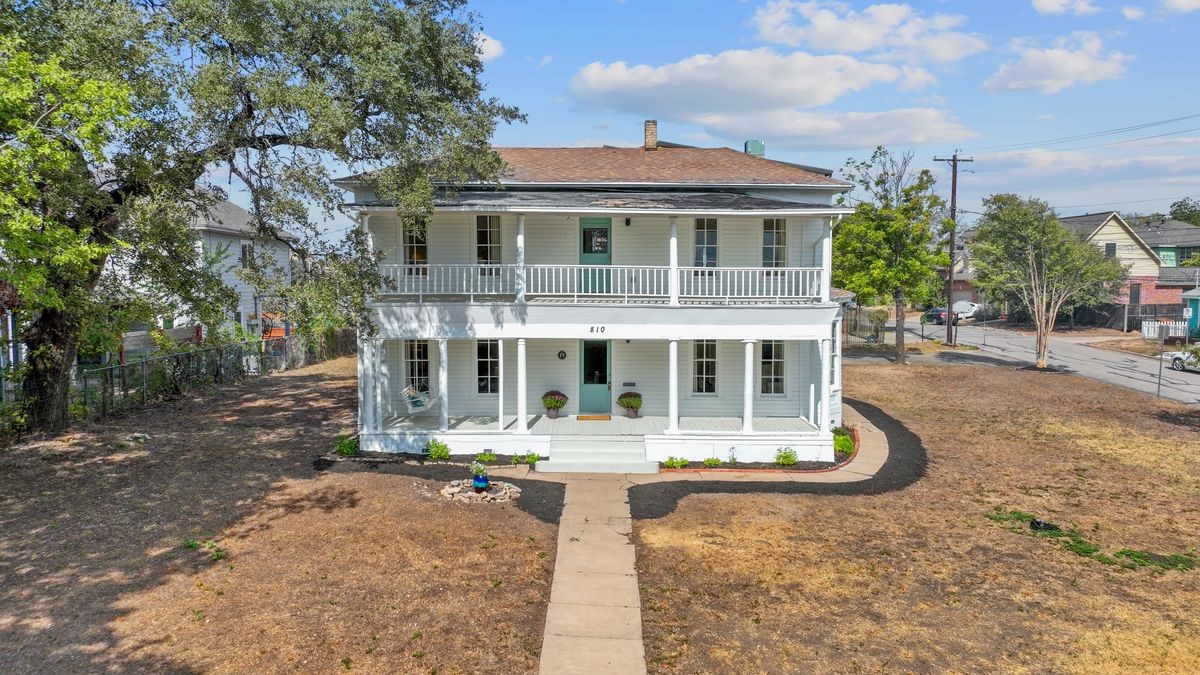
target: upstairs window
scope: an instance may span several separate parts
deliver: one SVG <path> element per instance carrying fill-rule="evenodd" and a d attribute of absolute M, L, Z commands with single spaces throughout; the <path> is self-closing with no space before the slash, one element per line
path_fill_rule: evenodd
<path fill-rule="evenodd" d="M 698 340 L 693 343 L 693 393 L 700 394 L 716 394 L 716 387 L 717 361 L 715 340 Z"/>
<path fill-rule="evenodd" d="M 762 251 L 762 267 L 767 268 L 782 268 L 787 266 L 786 245 L 786 219 L 764 219 L 763 224 Z"/>
<path fill-rule="evenodd" d="M 405 228 L 404 233 L 404 244 L 403 248 L 404 264 L 409 275 L 420 276 L 427 276 L 428 253 L 427 249 L 426 230 L 416 231 Z"/>
<path fill-rule="evenodd" d="M 429 392 L 429 374 L 430 370 L 429 357 L 429 345 L 427 340 L 410 340 L 405 343 L 405 350 L 404 359 L 405 363 L 406 383 L 421 392 Z"/>
<path fill-rule="evenodd" d="M 1117 244 L 1114 242 L 1107 242 L 1104 246 L 1104 254 L 1106 258 L 1115 258 L 1117 253 Z"/>
<path fill-rule="evenodd" d="M 500 388 L 499 367 L 499 340 L 477 340 L 477 373 L 478 377 L 477 392 L 483 394 L 497 394 Z"/>
<path fill-rule="evenodd" d="M 501 223 L 500 216 L 492 215 L 481 215 L 476 217 L 476 261 L 479 266 L 492 266 L 501 264 Z M 498 269 L 491 267 L 486 267 L 480 270 L 481 274 L 494 275 L 498 273 Z"/>
<path fill-rule="evenodd" d="M 240 265 L 244 270 L 250 267 L 253 257 L 253 244 L 243 240 L 240 245 Z"/>
<path fill-rule="evenodd" d="M 767 395 L 781 395 L 785 394 L 784 384 L 785 380 L 784 373 L 784 342 L 777 340 L 764 340 L 761 344 L 760 385 L 761 393 Z"/>
<path fill-rule="evenodd" d="M 717 267 L 718 245 L 717 220 L 713 218 L 696 218 L 695 222 L 694 239 L 694 255 L 693 266 L 698 267 Z"/>

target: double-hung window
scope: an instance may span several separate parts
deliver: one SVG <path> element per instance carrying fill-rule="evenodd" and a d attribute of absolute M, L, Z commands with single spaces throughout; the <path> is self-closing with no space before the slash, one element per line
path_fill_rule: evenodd
<path fill-rule="evenodd" d="M 490 276 L 498 274 L 499 268 L 493 266 L 501 264 L 501 223 L 500 216 L 492 215 L 478 215 L 476 219 L 476 263 L 481 266 L 480 274 Z"/>
<path fill-rule="evenodd" d="M 716 394 L 717 369 L 717 348 L 715 340 L 698 340 L 693 342 L 693 393 L 700 394 Z"/>
<path fill-rule="evenodd" d="M 765 340 L 761 342 L 760 390 L 763 395 L 780 395 L 785 394 L 784 381 L 784 342 L 779 340 Z"/>
<path fill-rule="evenodd" d="M 246 269 L 250 267 L 253 259 L 253 243 L 244 240 L 240 242 L 240 255 L 239 262 L 241 268 Z"/>
<path fill-rule="evenodd" d="M 414 276 L 428 276 L 428 248 L 425 227 L 418 231 L 404 228 L 404 242 L 403 251 L 405 268 L 408 274 Z"/>
<path fill-rule="evenodd" d="M 841 344 L 840 333 L 841 321 L 836 321 L 832 323 L 832 331 L 830 369 L 831 369 L 829 380 L 833 389 L 840 389 L 842 384 L 841 379 Z"/>
<path fill-rule="evenodd" d="M 405 343 L 405 352 L 404 356 L 406 377 L 406 384 L 422 392 L 429 392 L 429 374 L 430 370 L 429 357 L 429 342 L 424 340 L 410 340 Z"/>
<path fill-rule="evenodd" d="M 763 224 L 762 247 L 762 267 L 767 268 L 782 268 L 787 266 L 786 243 L 786 219 L 764 219 Z"/>
<path fill-rule="evenodd" d="M 694 225 L 694 246 L 693 267 L 712 268 L 717 267 L 718 251 L 718 242 L 717 219 L 713 218 L 696 218 Z"/>
<path fill-rule="evenodd" d="M 483 394 L 497 394 L 500 388 L 499 365 L 499 340 L 478 340 L 476 344 L 477 350 L 477 392 Z"/>

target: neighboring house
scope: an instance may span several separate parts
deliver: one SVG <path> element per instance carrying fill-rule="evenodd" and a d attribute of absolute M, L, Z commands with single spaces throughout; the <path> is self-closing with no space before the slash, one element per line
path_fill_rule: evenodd
<path fill-rule="evenodd" d="M 277 315 L 263 317 L 263 297 L 256 288 L 239 278 L 236 271 L 245 266 L 251 251 L 260 252 L 264 250 L 273 257 L 286 275 L 291 273 L 291 255 L 287 244 L 277 241 L 264 242 L 256 238 L 257 231 L 249 212 L 228 201 L 222 201 L 212 206 L 207 217 L 197 218 L 191 226 L 198 230 L 200 243 L 208 251 L 226 250 L 225 264 L 221 268 L 223 282 L 238 293 L 238 306 L 228 320 L 250 333 L 264 334 L 270 330 L 272 338 L 287 333 L 287 322 Z M 180 315 L 163 328 L 170 328 L 175 324 L 188 323 L 188 317 Z M 298 241 L 297 236 L 285 232 L 282 236 L 290 241 Z"/>
<path fill-rule="evenodd" d="M 1200 255 L 1200 227 L 1183 221 L 1162 218 L 1141 220 L 1130 225 L 1140 238 L 1153 250 L 1162 262 L 1159 271 L 1158 286 L 1171 292 L 1179 293 L 1200 287 L 1200 267 L 1184 267 L 1180 265 L 1194 256 Z M 1181 297 L 1173 302 L 1183 302 Z"/>
<path fill-rule="evenodd" d="M 24 346 L 19 337 L 19 326 L 15 310 L 17 306 L 17 294 L 12 285 L 6 282 L 0 281 L 0 403 L 9 400 L 12 394 L 13 384 L 5 375 L 9 370 L 20 364 L 23 359 Z"/>
<path fill-rule="evenodd" d="M 386 256 L 382 270 L 396 288 L 381 291 L 372 304 L 378 334 L 359 340 L 360 447 L 376 451 L 419 451 L 431 437 L 447 442 L 454 453 L 534 451 L 551 459 L 538 464 L 540 470 L 654 471 L 667 456 L 773 462 L 778 448 L 791 447 L 801 460 L 832 460 L 832 429 L 841 419 L 840 305 L 851 297 L 830 287 L 832 226 L 852 209 L 832 205 L 833 197 L 851 187 L 822 170 L 763 158 L 761 142 L 747 142 L 747 152 L 658 142 L 655 122 L 646 122 L 642 147 L 496 148 L 506 164 L 500 191 L 482 184 L 436 198 L 434 214 L 422 232 L 402 229 L 392 205 L 379 201 L 358 176 L 337 181 L 352 193 L 360 222 Z M 569 398 L 560 418 L 551 420 L 541 404 L 544 392 L 562 391 Z M 616 402 L 624 391 L 639 391 L 644 401 L 637 419 L 628 419 Z"/>

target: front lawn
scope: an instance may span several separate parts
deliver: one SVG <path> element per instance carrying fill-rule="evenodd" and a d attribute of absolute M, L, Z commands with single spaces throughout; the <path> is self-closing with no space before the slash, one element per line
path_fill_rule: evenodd
<path fill-rule="evenodd" d="M 454 505 L 436 494 L 449 477 L 466 477 L 462 467 L 414 468 L 425 478 L 396 472 L 406 467 L 372 468 L 320 459 L 354 423 L 355 360 L 342 360 L 190 396 L 58 438 L 0 450 L 0 672 L 343 672 L 470 672 L 481 668 L 509 672 L 536 670 L 554 560 L 557 527 L 534 516 L 553 521 L 555 495 L 532 488 L 521 498 L 539 506 L 533 516 L 516 505 Z"/>
<path fill-rule="evenodd" d="M 903 490 L 873 495 L 692 495 L 666 517 L 635 522 L 647 655 L 652 672 L 1048 671 L 1129 672 L 1194 672 L 1200 660 L 1200 569 L 1188 570 L 1200 546 L 1200 412 L 1071 375 L 986 366 L 922 366 L 858 365 L 845 368 L 846 396 L 877 406 L 900 420 L 922 439 L 929 457 L 928 475 Z M 1032 516 L 1058 526 L 1060 531 L 1030 532 Z"/>

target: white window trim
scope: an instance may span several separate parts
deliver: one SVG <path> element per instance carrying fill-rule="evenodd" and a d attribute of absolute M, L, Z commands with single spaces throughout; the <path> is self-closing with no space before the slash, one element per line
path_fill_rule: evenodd
<path fill-rule="evenodd" d="M 412 386 L 419 387 L 414 376 L 414 364 L 420 363 L 420 360 L 409 356 L 414 353 L 417 343 L 425 343 L 425 368 L 426 392 L 434 393 L 432 366 L 432 354 L 429 340 L 405 340 L 401 360 L 403 368 L 403 382 L 405 387 Z"/>
<path fill-rule="evenodd" d="M 702 267 L 696 259 L 696 252 L 698 247 L 697 230 L 698 221 L 712 221 L 716 240 L 714 245 L 715 251 L 715 258 L 713 267 L 720 267 L 721 252 L 720 239 L 720 220 L 717 218 L 694 218 L 692 222 L 691 235 L 692 242 L 690 259 L 689 264 L 693 267 Z"/>
<path fill-rule="evenodd" d="M 830 387 L 831 391 L 840 391 L 842 387 L 842 330 L 841 332 L 842 319 L 838 319 L 833 322 L 833 338 L 831 342 L 831 372 Z"/>
<path fill-rule="evenodd" d="M 776 223 L 779 227 L 778 231 L 782 239 L 783 243 L 781 244 L 777 241 L 770 247 L 774 250 L 782 250 L 782 264 L 775 267 L 767 267 L 765 257 L 766 249 L 766 245 L 760 242 L 760 263 L 764 269 L 776 269 L 787 268 L 789 264 L 788 238 L 788 221 L 784 218 L 765 218 L 762 222 L 762 231 L 765 231 L 768 222 Z"/>
<path fill-rule="evenodd" d="M 771 339 L 772 340 L 760 340 L 758 344 L 756 366 L 758 383 L 757 396 L 763 398 L 770 399 L 787 398 L 788 390 L 787 341 Z M 778 342 L 783 355 L 778 360 L 782 369 L 781 375 L 783 387 L 783 391 L 779 392 L 765 393 L 762 391 L 763 383 L 763 368 L 764 362 L 762 352 L 762 348 L 763 342 Z"/>
<path fill-rule="evenodd" d="M 502 357 L 498 351 L 503 348 L 498 339 L 478 339 L 474 341 L 474 371 L 473 386 L 470 391 L 478 398 L 496 398 L 499 394 L 500 389 L 504 384 L 497 376 L 497 390 L 492 392 L 482 392 L 478 390 L 478 382 L 480 378 L 479 367 L 481 360 L 479 354 L 479 348 L 481 343 L 490 342 L 496 343 L 497 347 L 497 356 L 495 363 L 499 364 Z"/>
<path fill-rule="evenodd" d="M 479 260 L 478 253 L 479 245 L 478 241 L 479 225 L 479 217 L 488 218 L 490 226 L 491 219 L 495 218 L 495 229 L 496 237 L 494 245 L 496 253 L 495 259 L 485 264 L 492 265 L 501 265 L 504 261 L 504 224 L 502 214 L 482 213 L 477 213 L 473 225 L 472 256 L 477 267 L 483 264 Z"/>
<path fill-rule="evenodd" d="M 690 376 L 688 390 L 692 398 L 715 398 L 719 396 L 720 389 L 719 380 L 719 340 L 693 340 L 689 342 L 690 352 Z M 714 346 L 713 353 L 713 374 L 714 392 L 697 392 L 695 388 L 698 375 L 696 352 L 696 344 L 702 342 L 712 342 Z"/>

